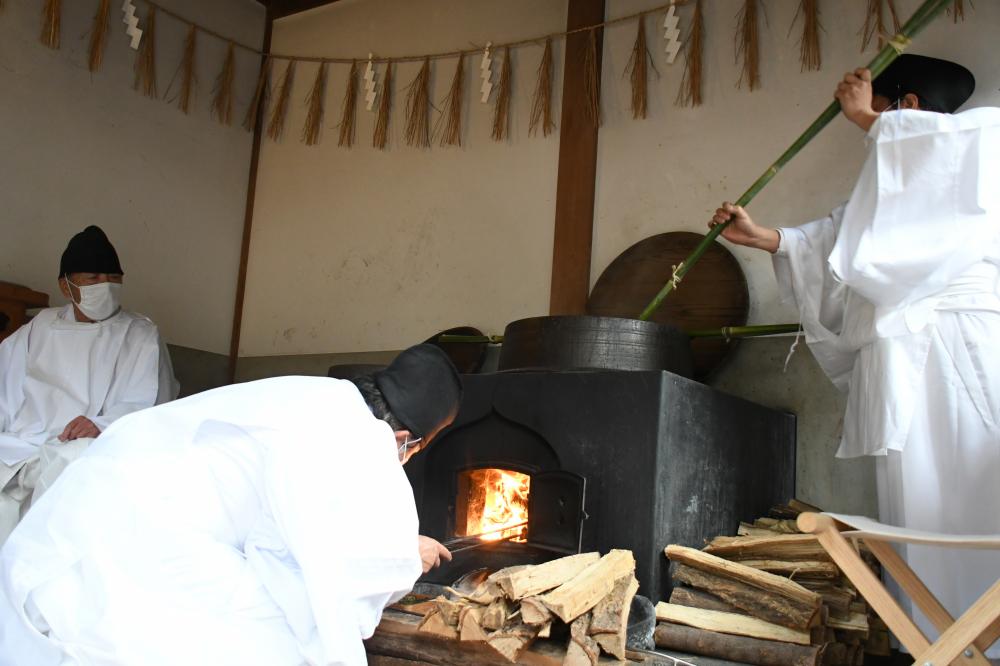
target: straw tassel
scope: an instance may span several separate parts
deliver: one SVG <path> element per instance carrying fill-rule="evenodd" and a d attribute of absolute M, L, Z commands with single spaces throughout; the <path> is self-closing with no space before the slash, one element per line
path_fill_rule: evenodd
<path fill-rule="evenodd" d="M 504 49 L 504 59 L 498 84 L 498 88 L 494 103 L 494 111 L 492 137 L 494 141 L 502 141 L 509 136 L 509 124 L 511 93 L 511 82 L 512 70 L 510 49 L 507 45 Z"/>
<path fill-rule="evenodd" d="M 690 34 L 687 40 L 687 50 L 685 54 L 685 65 L 683 77 L 676 102 L 680 105 L 693 106 L 700 106 L 703 100 L 702 95 L 702 67 L 704 36 L 704 23 L 702 11 L 702 0 L 697 0 L 694 9 Z"/>
<path fill-rule="evenodd" d="M 355 137 L 355 126 L 358 84 L 357 67 L 357 61 L 353 60 L 349 71 L 343 103 L 341 121 L 339 127 L 339 133 L 338 146 L 350 148 L 353 144 Z"/>
<path fill-rule="evenodd" d="M 97 11 L 94 17 L 90 36 L 88 68 L 91 73 L 98 72 L 102 64 L 104 52 L 106 48 L 110 9 L 110 0 L 101 0 Z"/>
<path fill-rule="evenodd" d="M 647 46 L 645 26 L 645 15 L 640 15 L 638 20 L 637 34 L 630 59 L 626 67 L 626 71 L 629 75 L 632 89 L 632 95 L 631 106 L 633 119 L 645 119 L 647 114 L 648 84 L 648 68 L 652 63 L 652 57 Z"/>
<path fill-rule="evenodd" d="M 464 63 L 465 53 L 459 55 L 454 75 L 447 95 L 443 104 L 447 114 L 441 117 L 444 122 L 443 131 L 440 136 L 440 146 L 461 146 L 462 110 L 464 95 Z"/>
<path fill-rule="evenodd" d="M 151 98 L 158 98 L 155 58 L 155 43 L 156 7 L 150 5 L 147 23 L 134 66 L 134 81 L 133 88 L 145 96 Z"/>
<path fill-rule="evenodd" d="M 392 89 L 392 67 L 393 63 L 390 59 L 386 64 L 385 72 L 383 78 L 382 88 L 373 135 L 373 147 L 382 150 L 386 148 L 388 140 L 388 129 L 391 105 Z"/>
<path fill-rule="evenodd" d="M 957 24 L 959 20 L 964 22 L 965 18 L 965 11 L 964 0 L 955 0 L 952 8 L 949 12 L 953 18 L 953 22 Z"/>
<path fill-rule="evenodd" d="M 191 101 L 196 83 L 195 70 L 195 55 L 197 28 L 193 24 L 189 27 L 186 39 L 181 62 L 167 90 L 168 96 L 179 73 L 181 77 L 180 90 L 175 98 L 178 102 L 178 108 L 185 114 L 189 114 Z"/>
<path fill-rule="evenodd" d="M 297 60 L 290 60 L 282 76 L 278 89 L 267 130 L 268 136 L 275 141 L 279 140 L 283 133 L 294 77 Z"/>
<path fill-rule="evenodd" d="M 537 79 L 532 104 L 529 127 L 529 134 L 534 134 L 541 125 L 543 136 L 547 136 L 556 128 L 552 116 L 552 92 L 553 70 L 552 37 L 546 39 L 543 55 L 537 71 Z"/>
<path fill-rule="evenodd" d="M 62 0 L 45 0 L 42 13 L 42 24 L 40 38 L 42 44 L 52 49 L 60 49 L 61 11 Z"/>
<path fill-rule="evenodd" d="M 883 0 L 868 0 L 865 23 L 863 29 L 862 52 L 866 50 L 874 37 L 878 37 L 878 48 L 882 49 L 886 41 L 886 25 Z M 901 26 L 893 0 L 886 0 L 893 25 L 893 34 L 899 33 Z"/>
<path fill-rule="evenodd" d="M 803 32 L 799 43 L 800 49 L 800 71 L 811 70 L 815 71 L 821 69 L 821 57 L 819 32 L 822 27 L 820 21 L 819 0 L 801 0 L 793 23 L 799 16 L 803 16 Z"/>
<path fill-rule="evenodd" d="M 255 90 L 254 96 L 244 118 L 242 125 L 246 131 L 253 131 L 257 125 L 258 117 L 262 117 L 262 109 L 266 108 L 267 102 L 269 95 L 269 86 L 272 67 L 272 62 L 270 56 L 264 56 L 261 65 Z"/>
<path fill-rule="evenodd" d="M 216 79 L 211 107 L 211 114 L 222 124 L 228 126 L 232 125 L 233 97 L 233 89 L 235 74 L 235 45 L 230 41 L 222 69 Z"/>
<path fill-rule="evenodd" d="M 745 81 L 751 91 L 760 87 L 760 70 L 758 8 L 758 0 L 745 0 L 738 17 L 737 60 L 742 58 L 741 75 L 736 85 L 741 88 Z"/>
<path fill-rule="evenodd" d="M 405 132 L 405 138 L 407 145 L 425 148 L 430 147 L 429 132 L 429 113 L 428 109 L 430 104 L 429 91 L 430 59 L 426 57 L 418 74 L 410 84 L 406 102 L 406 110 L 407 120 Z"/>
<path fill-rule="evenodd" d="M 585 51 L 583 64 L 585 84 L 584 94 L 585 100 L 585 112 L 595 128 L 599 127 L 601 122 L 600 111 L 600 84 L 597 63 L 596 28 L 589 31 L 587 47 Z"/>

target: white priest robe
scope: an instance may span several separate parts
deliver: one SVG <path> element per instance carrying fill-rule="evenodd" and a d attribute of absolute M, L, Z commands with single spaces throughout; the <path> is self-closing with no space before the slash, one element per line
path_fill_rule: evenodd
<path fill-rule="evenodd" d="M 75 417 L 86 416 L 102 431 L 121 416 L 177 397 L 177 388 L 168 354 L 152 321 L 140 315 L 122 311 L 105 321 L 96 323 L 76 322 L 71 305 L 44 310 L 0 344 L 0 545 L 27 509 L 33 492 L 38 494 L 54 480 L 66 465 L 80 454 L 92 440 L 88 438 L 62 443 L 57 438 Z"/>
<path fill-rule="evenodd" d="M 215 389 L 124 417 L 110 426 L 31 509 L 0 551 L 0 665 L 57 664 L 172 666 L 297 666 L 301 664 L 366 664 L 362 639 L 373 634 L 384 606 L 406 593 L 421 573 L 416 510 L 412 490 L 398 460 L 392 428 L 374 417 L 351 382 L 318 377 L 280 377 Z"/>
<path fill-rule="evenodd" d="M 838 457 L 877 455 L 880 521 L 926 531 L 965 534 L 1000 534 L 1000 325 L 998 270 L 1000 263 L 1000 109 L 983 108 L 952 115 L 915 111 L 885 112 L 869 131 L 869 154 L 849 202 L 824 219 L 780 231 L 782 238 L 773 263 L 783 297 L 797 304 L 808 344 L 830 379 L 849 394 Z M 905 552 L 909 564 L 954 615 L 963 611 L 1000 576 L 1000 554 L 989 551 L 955 551 L 910 545 Z M 924 619 L 922 627 L 929 636 L 938 635 Z"/>

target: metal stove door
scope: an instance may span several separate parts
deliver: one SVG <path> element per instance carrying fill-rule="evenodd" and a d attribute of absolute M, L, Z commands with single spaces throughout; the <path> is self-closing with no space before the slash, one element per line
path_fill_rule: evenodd
<path fill-rule="evenodd" d="M 588 517 L 584 509 L 586 478 L 574 473 L 565 471 L 555 471 L 532 474 L 528 506 L 528 540 L 531 545 L 560 552 L 571 554 L 580 552 L 582 539 L 582 523 Z"/>

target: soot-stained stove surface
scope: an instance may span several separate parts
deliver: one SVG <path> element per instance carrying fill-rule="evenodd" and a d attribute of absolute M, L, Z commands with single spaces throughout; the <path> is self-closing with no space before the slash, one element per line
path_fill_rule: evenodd
<path fill-rule="evenodd" d="M 405 466 L 416 497 L 422 533 L 444 542 L 464 532 L 460 481 L 471 469 L 496 468 L 531 476 L 527 541 L 498 543 L 456 554 L 454 561 L 427 574 L 422 581 L 449 584 L 471 569 L 538 563 L 573 552 L 624 548 L 634 551 L 641 593 L 655 600 L 668 597 L 670 586 L 664 546 L 674 543 L 700 548 L 706 538 L 734 533 L 741 520 L 750 520 L 794 496 L 795 456 L 795 416 L 722 393 L 692 380 L 663 371 L 539 371 L 464 375 L 465 399 L 455 423 L 429 449 Z"/>

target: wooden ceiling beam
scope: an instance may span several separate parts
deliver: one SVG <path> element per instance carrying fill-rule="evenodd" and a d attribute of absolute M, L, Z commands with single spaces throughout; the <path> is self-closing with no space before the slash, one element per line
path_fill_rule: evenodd
<path fill-rule="evenodd" d="M 274 19 L 278 19 L 336 2 L 338 0 L 266 0 L 266 3 L 269 8 Z"/>

